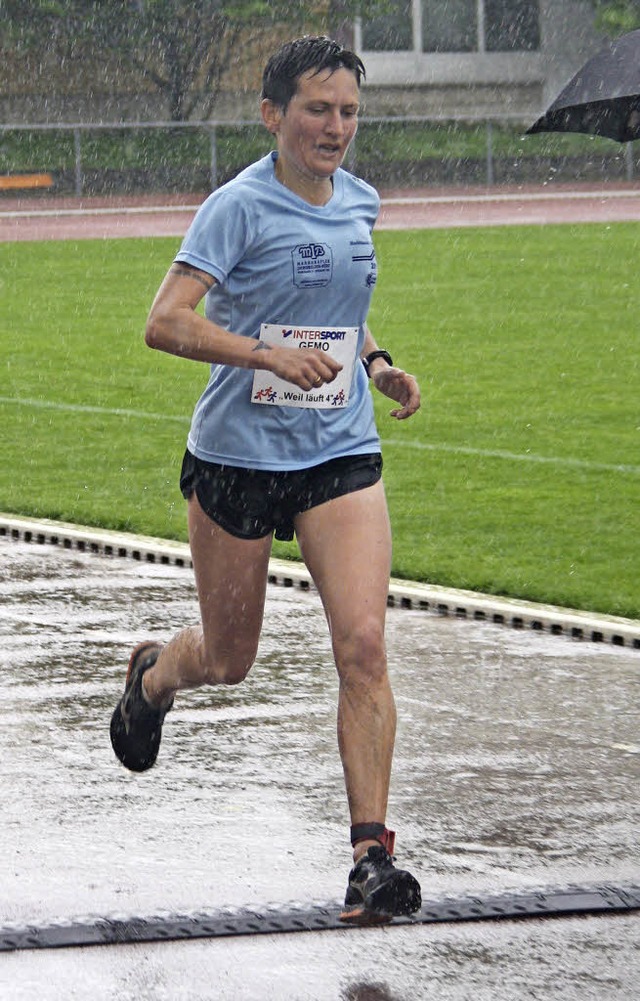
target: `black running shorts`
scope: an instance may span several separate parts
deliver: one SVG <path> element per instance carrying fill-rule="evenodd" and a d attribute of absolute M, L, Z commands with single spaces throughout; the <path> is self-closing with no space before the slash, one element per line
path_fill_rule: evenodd
<path fill-rule="evenodd" d="M 187 500 L 195 493 L 202 508 L 209 517 L 226 531 L 239 538 L 250 539 L 262 538 L 274 532 L 277 539 L 288 542 L 294 538 L 294 516 L 332 499 L 373 485 L 381 478 L 382 456 L 378 453 L 340 457 L 306 469 L 290 471 L 266 471 L 212 463 L 196 458 L 187 449 L 182 465 L 180 489 Z"/>

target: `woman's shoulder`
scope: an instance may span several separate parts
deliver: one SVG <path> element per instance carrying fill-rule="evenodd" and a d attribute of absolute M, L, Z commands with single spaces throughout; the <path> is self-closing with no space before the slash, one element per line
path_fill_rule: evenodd
<path fill-rule="evenodd" d="M 243 168 L 240 172 L 212 191 L 202 205 L 221 203 L 228 204 L 232 202 L 237 202 L 242 205 L 259 196 L 265 185 L 268 185 L 273 172 L 271 153 L 261 159 Z"/>
<path fill-rule="evenodd" d="M 342 168 L 337 172 L 334 182 L 338 181 L 342 190 L 340 200 L 341 207 L 357 213 L 362 213 L 375 219 L 380 209 L 380 197 L 377 189 L 363 179 Z"/>

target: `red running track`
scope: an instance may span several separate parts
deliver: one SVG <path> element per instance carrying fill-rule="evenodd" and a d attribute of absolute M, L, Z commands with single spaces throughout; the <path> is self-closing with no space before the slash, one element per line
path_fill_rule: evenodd
<path fill-rule="evenodd" d="M 545 186 L 525 188 L 498 188 L 392 190 L 382 192 L 382 205 L 378 229 L 434 228 L 569 223 L 640 221 L 640 189 L 630 184 L 599 186 Z M 0 242 L 66 239 L 74 240 L 150 236 L 182 237 L 204 195 L 156 195 L 150 196 L 112 198 L 0 197 Z"/>

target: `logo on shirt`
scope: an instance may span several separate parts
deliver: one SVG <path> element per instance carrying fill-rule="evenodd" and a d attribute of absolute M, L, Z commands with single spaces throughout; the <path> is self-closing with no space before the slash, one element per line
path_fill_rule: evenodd
<path fill-rule="evenodd" d="M 295 246 L 292 252 L 293 284 L 299 288 L 314 288 L 327 286 L 332 280 L 333 274 L 333 255 L 330 247 L 325 244 L 317 243 L 310 243 Z"/>
<path fill-rule="evenodd" d="M 364 263 L 368 268 L 364 281 L 366 287 L 371 288 L 376 284 L 377 278 L 377 266 L 375 250 L 371 244 L 366 244 L 362 241 L 351 241 L 351 247 L 367 247 L 367 252 L 363 250 L 352 250 L 352 261 L 355 263 Z"/>

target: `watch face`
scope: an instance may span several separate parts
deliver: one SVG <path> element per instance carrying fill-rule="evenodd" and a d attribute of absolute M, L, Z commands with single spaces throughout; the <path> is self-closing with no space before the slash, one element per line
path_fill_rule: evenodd
<path fill-rule="evenodd" d="M 392 360 L 390 354 L 385 350 L 381 349 L 370 353 L 365 360 L 369 363 L 376 359 L 380 357 L 385 359 L 388 363 L 388 364 L 392 365 Z"/>

